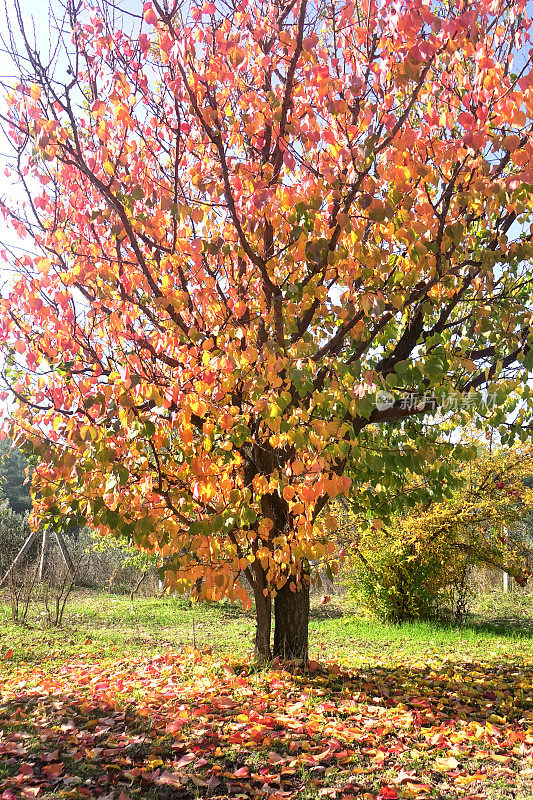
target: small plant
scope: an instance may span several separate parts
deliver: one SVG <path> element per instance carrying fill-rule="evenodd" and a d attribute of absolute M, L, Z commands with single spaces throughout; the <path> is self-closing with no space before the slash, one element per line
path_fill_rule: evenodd
<path fill-rule="evenodd" d="M 72 573 L 63 565 L 59 567 L 54 565 L 52 574 L 44 585 L 43 598 L 45 608 L 47 625 L 51 627 L 58 627 L 62 625 L 64 614 L 68 599 L 71 594 L 75 584 L 76 572 Z"/>
<path fill-rule="evenodd" d="M 389 546 L 375 552 L 372 561 L 368 560 L 356 562 L 351 578 L 352 589 L 367 607 L 383 619 L 395 623 L 435 617 L 438 613 L 443 587 L 439 587 L 432 578 L 440 566 L 435 555 L 430 553 L 424 558 L 420 558 L 414 547 L 391 541 Z"/>
<path fill-rule="evenodd" d="M 157 567 L 158 559 L 156 555 L 140 550 L 125 540 L 108 537 L 102 537 L 95 532 L 87 529 L 88 537 L 88 544 L 87 549 L 94 559 L 108 560 L 112 567 L 107 582 L 107 588 L 109 592 L 121 585 L 126 588 L 132 601 L 143 585 L 151 578 L 157 578 Z"/>
<path fill-rule="evenodd" d="M 56 547 L 51 550 L 46 563 L 46 571 L 41 586 L 46 622 L 49 627 L 58 627 L 62 625 L 65 611 L 69 598 L 76 584 L 78 577 L 83 571 L 88 559 L 88 553 L 83 549 L 74 549 L 70 555 L 62 552 Z"/>
<path fill-rule="evenodd" d="M 26 625 L 31 602 L 37 578 L 39 568 L 37 563 L 28 563 L 26 562 L 14 568 L 9 572 L 8 581 L 9 596 L 12 618 L 15 624 Z"/>

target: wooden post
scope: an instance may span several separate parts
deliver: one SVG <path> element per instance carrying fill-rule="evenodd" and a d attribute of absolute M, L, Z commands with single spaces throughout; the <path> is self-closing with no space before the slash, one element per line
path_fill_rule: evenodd
<path fill-rule="evenodd" d="M 503 571 L 503 593 L 507 594 L 509 590 L 509 576 L 507 572 Z M 507 528 L 502 526 L 502 540 L 507 543 L 508 537 L 508 533 Z"/>
<path fill-rule="evenodd" d="M 46 551 L 48 542 L 48 535 L 46 527 L 43 531 L 42 538 L 41 553 L 38 574 L 38 580 L 40 583 L 43 579 L 44 572 Z"/>
<path fill-rule="evenodd" d="M 63 559 L 72 578 L 76 577 L 75 576 L 75 570 L 69 553 L 65 542 L 61 532 L 59 531 L 55 531 L 55 536 L 57 540 Z"/>
<path fill-rule="evenodd" d="M 31 546 L 38 534 L 38 531 L 32 531 L 27 538 L 7 571 L 0 582 L 0 588 L 5 584 L 9 577 L 11 573 L 18 565 L 22 560 L 25 555 Z"/>

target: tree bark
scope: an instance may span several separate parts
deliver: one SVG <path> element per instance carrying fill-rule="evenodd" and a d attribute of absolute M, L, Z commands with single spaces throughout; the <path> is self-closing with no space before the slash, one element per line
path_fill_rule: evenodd
<path fill-rule="evenodd" d="M 256 617 L 255 658 L 261 664 L 267 664 L 271 659 L 271 630 L 272 602 L 270 594 L 265 596 L 264 591 L 267 587 L 266 577 L 263 569 L 259 563 L 256 561 L 253 567 L 254 579 L 253 587 L 255 603 Z"/>
<path fill-rule="evenodd" d="M 275 598 L 275 620 L 273 656 L 284 660 L 296 662 L 306 667 L 308 660 L 308 633 L 310 602 L 309 589 L 309 577 L 306 573 L 296 592 L 294 581 L 291 577 L 278 592 Z"/>

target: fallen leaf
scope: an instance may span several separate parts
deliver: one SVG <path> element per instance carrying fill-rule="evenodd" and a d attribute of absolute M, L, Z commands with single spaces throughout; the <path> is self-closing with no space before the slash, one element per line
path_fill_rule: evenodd
<path fill-rule="evenodd" d="M 437 757 L 435 760 L 435 767 L 438 771 L 445 772 L 455 770 L 459 766 L 459 762 L 453 757 Z"/>

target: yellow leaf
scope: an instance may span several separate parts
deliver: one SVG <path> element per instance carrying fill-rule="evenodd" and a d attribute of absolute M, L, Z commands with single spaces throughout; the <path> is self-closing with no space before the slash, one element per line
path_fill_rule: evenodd
<path fill-rule="evenodd" d="M 459 786 L 468 786 L 475 782 L 480 781 L 486 780 L 487 776 L 485 773 L 475 773 L 475 774 L 463 776 L 459 776 L 454 779 L 454 783 Z"/>
<path fill-rule="evenodd" d="M 275 419 L 281 415 L 282 411 L 281 407 L 275 402 L 270 405 L 269 412 L 269 418 L 271 419 Z"/>
<path fill-rule="evenodd" d="M 36 263 L 38 271 L 43 274 L 48 274 L 51 266 L 51 262 L 49 258 L 43 257 L 37 259 Z"/>
<path fill-rule="evenodd" d="M 451 771 L 455 769 L 459 766 L 459 762 L 453 757 L 447 757 L 449 758 L 441 757 L 437 757 L 435 761 L 435 765 L 436 769 L 442 772 L 446 772 Z"/>

